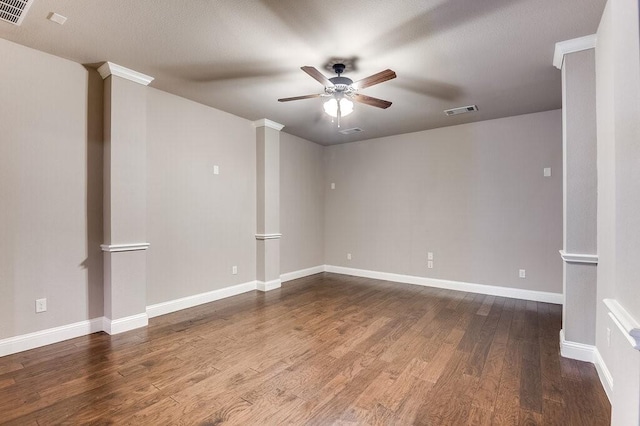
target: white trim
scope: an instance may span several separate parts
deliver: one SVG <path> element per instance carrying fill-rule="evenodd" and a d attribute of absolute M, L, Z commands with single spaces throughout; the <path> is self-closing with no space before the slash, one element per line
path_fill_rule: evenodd
<path fill-rule="evenodd" d="M 596 34 L 595 34 L 585 36 L 556 43 L 554 53 L 553 64 L 556 68 L 561 69 L 563 64 L 564 56 L 568 54 L 585 50 L 595 48 L 597 40 Z"/>
<path fill-rule="evenodd" d="M 604 390 L 610 402 L 612 401 L 613 391 L 613 380 L 612 376 L 598 350 L 596 346 L 579 343 L 565 340 L 564 330 L 560 330 L 560 352 L 563 357 L 580 361 L 593 363 L 595 367 Z"/>
<path fill-rule="evenodd" d="M 640 323 L 615 299 L 604 299 L 603 301 L 609 311 L 609 315 L 613 321 L 623 333 L 629 342 L 635 349 L 640 350 Z"/>
<path fill-rule="evenodd" d="M 229 297 L 256 290 L 256 281 L 252 281 L 211 291 L 181 298 L 148 306 L 146 309 L 147 315 L 152 318 L 181 310 L 208 303 Z"/>
<path fill-rule="evenodd" d="M 285 282 L 321 273 L 325 271 L 325 265 L 321 265 L 313 267 L 281 274 L 280 277 L 281 282 Z"/>
<path fill-rule="evenodd" d="M 563 260 L 564 261 L 570 263 L 577 263 L 594 264 L 598 264 L 598 255 L 590 254 L 586 254 L 568 253 L 563 250 L 558 250 Z"/>
<path fill-rule="evenodd" d="M 285 126 L 284 125 L 265 118 L 266 119 L 263 119 L 257 120 L 252 123 L 254 127 L 258 128 L 259 127 L 266 127 L 274 129 L 278 131 L 282 130 Z"/>
<path fill-rule="evenodd" d="M 279 239 L 283 236 L 282 235 L 281 233 L 272 233 L 270 234 L 255 234 L 255 238 L 258 240 L 278 239 Z"/>
<path fill-rule="evenodd" d="M 349 268 L 330 265 L 326 265 L 325 271 L 335 273 L 398 282 L 440 288 L 476 293 L 543 302 L 557 304 L 563 304 L 563 295 L 560 293 L 555 293 L 505 287 L 438 279 L 389 273 Z"/>
<path fill-rule="evenodd" d="M 131 243 L 129 244 L 103 244 L 99 247 L 101 247 L 102 251 L 109 252 L 137 251 L 141 250 L 145 250 L 149 248 L 150 243 Z"/>
<path fill-rule="evenodd" d="M 106 317 L 103 317 L 103 330 L 107 333 L 111 335 L 122 333 L 128 331 L 135 329 L 144 327 L 148 325 L 148 316 L 145 311 L 145 313 L 138 314 L 114 320 L 112 320 Z"/>
<path fill-rule="evenodd" d="M 102 331 L 103 321 L 102 317 L 83 321 L 21 335 L 0 340 L 0 357 L 28 350 L 82 336 L 97 332 Z"/>
<path fill-rule="evenodd" d="M 613 400 L 613 378 L 603 359 L 596 346 L 594 349 L 594 363 L 599 377 L 602 385 L 608 398 L 611 404 Z"/>
<path fill-rule="evenodd" d="M 149 76 L 138 72 L 110 62 L 106 62 L 97 69 L 103 79 L 105 79 L 110 76 L 113 75 L 147 86 L 154 80 L 154 77 Z"/>
<path fill-rule="evenodd" d="M 257 290 L 264 292 L 280 288 L 281 286 L 281 280 L 279 279 L 269 281 L 265 282 L 261 281 L 257 281 L 256 284 Z"/>
<path fill-rule="evenodd" d="M 586 362 L 594 363 L 595 346 L 576 342 L 570 341 L 565 340 L 564 331 L 565 330 L 561 329 L 559 334 L 560 338 L 560 352 L 563 357 Z"/>

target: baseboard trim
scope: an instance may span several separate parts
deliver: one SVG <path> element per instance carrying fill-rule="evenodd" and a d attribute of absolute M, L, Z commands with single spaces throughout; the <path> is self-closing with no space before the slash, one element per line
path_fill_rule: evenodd
<path fill-rule="evenodd" d="M 282 274 L 280 277 L 281 282 L 285 282 L 305 277 L 316 274 L 321 273 L 325 271 L 325 265 L 321 265 L 313 267 L 304 269 L 290 272 Z"/>
<path fill-rule="evenodd" d="M 328 265 L 321 265 L 314 267 L 282 274 L 280 279 L 265 282 L 254 281 L 148 306 L 145 313 L 115 320 L 102 317 L 0 340 L 0 357 L 101 331 L 111 334 L 116 334 L 146 326 L 148 319 L 255 290 L 268 291 L 282 287 L 280 283 L 323 272 L 328 272 L 440 288 L 551 303 L 562 304 L 563 298 L 561 294 L 543 292 L 445 280 L 365 270 Z M 611 377 L 603 363 L 601 368 Z"/>
<path fill-rule="evenodd" d="M 602 385 L 608 398 L 610 403 L 613 403 L 613 378 L 603 359 L 596 346 L 594 349 L 594 363 L 599 377 Z"/>
<path fill-rule="evenodd" d="M 270 291 L 281 287 L 281 279 L 275 279 L 277 280 L 266 281 L 268 282 L 261 281 L 257 281 L 256 284 L 257 290 L 264 292 Z"/>
<path fill-rule="evenodd" d="M 257 281 L 248 282 L 207 292 L 181 298 L 148 306 L 146 310 L 148 317 L 152 318 L 192 307 L 230 297 L 251 291 L 256 290 L 257 286 Z"/>
<path fill-rule="evenodd" d="M 147 326 L 149 317 L 146 312 L 139 314 L 113 320 L 103 316 L 103 331 L 111 335 L 113 335 L 140 328 Z"/>
<path fill-rule="evenodd" d="M 488 285 L 456 281 L 414 276 L 358 269 L 329 265 L 325 265 L 325 271 L 334 273 L 398 282 L 460 291 L 513 298 L 557 304 L 563 304 L 563 295 L 559 293 L 554 293 Z"/>
<path fill-rule="evenodd" d="M 566 340 L 564 334 L 564 330 L 560 330 L 560 352 L 563 357 L 571 359 L 593 363 L 595 363 L 595 359 L 594 355 L 596 347 L 594 346 Z"/>
<path fill-rule="evenodd" d="M 103 317 L 82 321 L 66 325 L 43 330 L 0 340 L 0 357 L 60 342 L 82 336 L 101 331 L 103 330 Z"/>
<path fill-rule="evenodd" d="M 560 351 L 562 356 L 566 358 L 592 363 L 595 367 L 602 385 L 610 402 L 612 401 L 613 391 L 613 378 L 599 352 L 596 346 L 579 343 L 565 340 L 564 330 L 560 330 Z"/>

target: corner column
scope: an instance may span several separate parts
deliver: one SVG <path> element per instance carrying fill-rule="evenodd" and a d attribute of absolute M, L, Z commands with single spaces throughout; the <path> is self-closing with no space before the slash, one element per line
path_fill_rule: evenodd
<path fill-rule="evenodd" d="M 257 230 L 255 235 L 257 242 L 257 264 L 256 277 L 258 290 L 265 291 L 281 288 L 280 271 L 280 200 L 279 196 L 280 186 L 280 132 L 284 126 L 266 119 L 262 119 L 253 123 L 256 128 L 256 154 L 257 162 L 256 167 L 257 175 Z"/>
<path fill-rule="evenodd" d="M 146 311 L 146 251 L 150 244 L 146 240 L 146 148 L 147 86 L 153 78 L 106 61 L 98 70 L 104 81 L 104 103 L 104 243 L 101 247 L 104 253 L 104 330 L 111 335 L 146 326 L 148 322 Z"/>
<path fill-rule="evenodd" d="M 595 73 L 595 36 L 579 38 L 556 44 L 557 65 L 562 72 L 563 124 L 563 250 L 559 251 L 564 261 L 563 276 L 563 291 L 564 295 L 561 351 L 563 356 L 588 361 L 591 354 L 580 345 L 595 346 L 595 334 L 597 294 L 597 163 L 596 98 Z"/>

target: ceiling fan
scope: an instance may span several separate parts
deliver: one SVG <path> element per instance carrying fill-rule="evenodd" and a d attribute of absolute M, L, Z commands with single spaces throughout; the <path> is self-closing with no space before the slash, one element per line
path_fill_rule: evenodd
<path fill-rule="evenodd" d="M 355 82 L 349 78 L 341 76 L 345 69 L 345 65 L 341 63 L 337 63 L 332 66 L 338 77 L 327 78 L 315 68 L 311 66 L 304 66 L 300 68 L 313 78 L 325 86 L 324 93 L 277 99 L 280 102 L 284 102 L 322 97 L 329 98 L 324 104 L 324 109 L 327 114 L 338 119 L 338 127 L 340 127 L 340 118 L 350 114 L 353 110 L 353 101 L 384 109 L 388 108 L 392 103 L 388 101 L 372 97 L 358 93 L 358 90 L 378 84 L 397 77 L 396 73 L 389 69 L 380 72 Z"/>

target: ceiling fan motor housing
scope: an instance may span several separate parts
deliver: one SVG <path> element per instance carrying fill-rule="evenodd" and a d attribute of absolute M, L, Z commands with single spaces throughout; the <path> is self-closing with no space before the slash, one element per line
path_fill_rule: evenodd
<path fill-rule="evenodd" d="M 334 71 L 335 72 L 340 76 L 344 71 L 346 67 L 345 64 L 339 63 L 337 63 L 332 66 L 332 67 Z"/>

